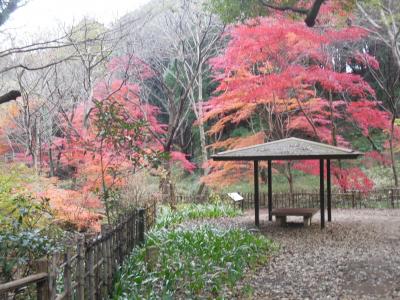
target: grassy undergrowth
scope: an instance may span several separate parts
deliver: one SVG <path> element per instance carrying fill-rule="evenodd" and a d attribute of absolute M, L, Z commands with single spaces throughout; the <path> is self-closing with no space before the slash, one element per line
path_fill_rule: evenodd
<path fill-rule="evenodd" d="M 276 247 L 274 243 L 261 235 L 257 235 L 241 229 L 231 229 L 225 230 L 204 226 L 189 230 L 177 225 L 189 219 L 226 217 L 233 217 L 239 215 L 240 211 L 221 203 L 203 205 L 199 204 L 181 205 L 176 212 L 163 206 L 157 216 L 157 225 L 147 236 L 145 244 L 141 247 L 135 249 L 120 269 L 115 285 L 113 299 L 169 299 L 224 298 L 248 269 L 264 262 L 268 259 L 269 255 Z"/>
<path fill-rule="evenodd" d="M 149 234 L 145 247 L 136 249 L 122 267 L 115 289 L 114 299 L 174 299 L 178 298 L 189 299 L 200 297 L 205 298 L 214 298 L 223 297 L 227 290 L 233 288 L 235 284 L 243 275 L 247 267 L 252 267 L 266 261 L 268 257 L 267 253 L 275 247 L 273 243 L 261 235 L 256 235 L 244 230 L 237 229 L 219 230 L 206 226 L 193 231 L 185 230 L 181 228 L 170 230 L 166 229 L 155 231 Z"/>
<path fill-rule="evenodd" d="M 181 223 L 188 220 L 195 219 L 217 218 L 222 217 L 234 217 L 240 215 L 241 211 L 229 205 L 221 203 L 212 203 L 208 204 L 183 204 L 179 205 L 177 211 L 172 211 L 169 207 L 165 206 L 160 207 L 157 216 L 157 220 L 156 229 L 167 228 Z"/>

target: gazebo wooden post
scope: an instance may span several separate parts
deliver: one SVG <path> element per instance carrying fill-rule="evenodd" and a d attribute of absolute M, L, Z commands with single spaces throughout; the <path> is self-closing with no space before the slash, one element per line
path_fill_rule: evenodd
<path fill-rule="evenodd" d="M 259 181 L 258 176 L 259 178 L 259 172 L 258 167 L 259 165 L 257 160 L 254 160 L 254 199 L 255 217 L 255 223 L 256 227 L 259 227 L 260 223 L 259 225 Z"/>
<path fill-rule="evenodd" d="M 328 222 L 331 222 L 331 166 L 330 162 L 331 163 L 330 159 L 327 159 L 327 204 L 328 218 Z"/>
<path fill-rule="evenodd" d="M 272 221 L 272 160 L 268 160 L 268 215 L 268 220 L 271 221 Z"/>
<path fill-rule="evenodd" d="M 324 181 L 324 159 L 320 159 L 320 208 L 321 224 L 321 228 L 322 230 L 325 226 L 325 208 Z"/>

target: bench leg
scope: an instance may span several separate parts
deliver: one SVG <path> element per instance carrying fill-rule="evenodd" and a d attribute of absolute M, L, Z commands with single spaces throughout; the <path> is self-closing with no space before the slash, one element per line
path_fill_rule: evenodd
<path fill-rule="evenodd" d="M 311 226 L 311 221 L 312 217 L 308 217 L 304 216 L 303 219 L 304 226 L 307 227 Z"/>
<path fill-rule="evenodd" d="M 285 226 L 287 221 L 287 217 L 285 216 L 276 216 L 276 221 L 280 224 L 278 225 Z"/>

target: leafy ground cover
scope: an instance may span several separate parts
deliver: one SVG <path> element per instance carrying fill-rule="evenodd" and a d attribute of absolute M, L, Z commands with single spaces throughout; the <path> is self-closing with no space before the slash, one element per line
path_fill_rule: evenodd
<path fill-rule="evenodd" d="M 229 205 L 221 203 L 210 203 L 208 204 L 179 204 L 177 211 L 172 211 L 168 206 L 164 206 L 160 207 L 157 219 L 156 229 L 167 228 L 179 224 L 187 220 L 194 219 L 212 218 L 227 217 L 234 217 L 239 215 L 241 211 Z"/>
<path fill-rule="evenodd" d="M 186 229 L 181 226 L 173 226 L 188 219 L 205 218 L 230 217 L 237 216 L 240 212 L 223 204 L 211 204 L 207 205 L 186 205 L 176 212 L 172 212 L 165 208 L 161 211 L 158 224 L 154 230 L 148 234 L 144 247 L 136 248 L 123 265 L 116 281 L 113 299 L 171 299 L 182 298 L 187 299 L 200 298 L 224 298 L 234 286 L 237 281 L 242 278 L 247 269 L 265 263 L 272 251 L 276 249 L 276 245 L 270 240 L 261 235 L 255 234 L 243 229 L 218 229 L 207 226 L 203 226 L 190 230 Z"/>
<path fill-rule="evenodd" d="M 206 226 L 193 231 L 186 230 L 179 228 L 172 230 L 165 229 L 154 231 L 149 235 L 145 247 L 139 248 L 134 251 L 122 268 L 115 289 L 114 299 L 173 299 L 177 297 L 194 298 L 198 296 L 223 297 L 225 292 L 235 284 L 243 275 L 247 267 L 252 267 L 267 260 L 269 251 L 274 248 L 274 244 L 261 235 L 255 235 L 247 231 L 239 229 L 219 230 Z"/>

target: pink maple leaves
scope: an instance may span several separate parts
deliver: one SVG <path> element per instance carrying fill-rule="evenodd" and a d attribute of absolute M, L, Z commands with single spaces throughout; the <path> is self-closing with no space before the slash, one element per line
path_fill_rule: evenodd
<path fill-rule="evenodd" d="M 247 122 L 252 119 L 259 120 L 261 129 L 267 137 L 279 138 L 295 135 L 342 146 L 351 146 L 351 140 L 347 140 L 344 133 L 354 125 L 366 136 L 372 128 L 386 130 L 388 122 L 388 114 L 379 107 L 375 99 L 375 91 L 361 76 L 346 71 L 346 66 L 332 55 L 342 42 L 350 43 L 365 37 L 367 32 L 359 28 L 351 27 L 324 30 L 306 27 L 302 22 L 293 21 L 278 16 L 274 18 L 264 18 L 231 28 L 230 34 L 231 39 L 224 53 L 212 61 L 215 78 L 219 83 L 215 96 L 206 104 L 206 113 L 204 121 L 215 120 L 209 132 L 214 135 L 222 133 L 229 126 Z M 360 187 L 370 188 L 372 183 L 360 169 L 351 168 L 344 170 L 335 170 L 336 184 L 344 189 Z M 365 54 L 349 54 L 348 59 L 355 59 L 361 62 L 367 60 L 378 68 L 373 58 Z M 224 166 L 231 168 L 226 164 L 221 164 L 213 170 L 220 173 Z M 346 55 L 341 59 L 346 63 Z"/>

